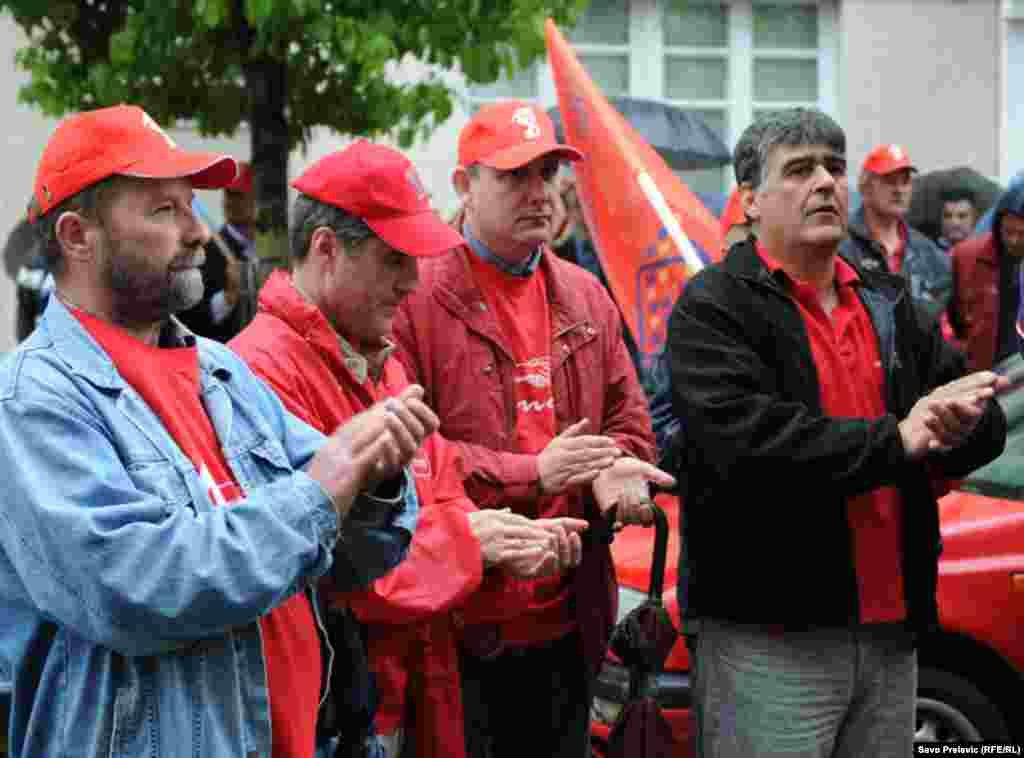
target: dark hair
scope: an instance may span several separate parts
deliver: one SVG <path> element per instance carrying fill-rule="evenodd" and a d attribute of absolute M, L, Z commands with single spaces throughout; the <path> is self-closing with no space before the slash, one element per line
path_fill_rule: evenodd
<path fill-rule="evenodd" d="M 63 267 L 63 258 L 61 246 L 57 236 L 57 225 L 60 218 L 65 212 L 75 212 L 92 221 L 101 221 L 102 208 L 104 201 L 109 199 L 109 191 L 119 178 L 115 175 L 106 178 L 90 186 L 67 198 L 36 219 L 33 225 L 41 244 L 41 249 L 46 259 L 47 268 L 55 276 L 61 272 Z M 29 204 L 30 218 L 34 209 L 38 209 L 38 200 L 34 196 Z"/>
<path fill-rule="evenodd" d="M 947 203 L 954 203 L 964 201 L 968 201 L 977 212 L 978 208 L 977 197 L 971 189 L 964 187 L 954 187 L 945 190 L 941 194 L 940 199 L 943 206 Z"/>
<path fill-rule="evenodd" d="M 317 228 L 324 227 L 330 228 L 342 243 L 345 253 L 352 257 L 356 257 L 355 249 L 359 244 L 375 235 L 372 229 L 360 218 L 340 208 L 322 202 L 305 194 L 300 194 L 294 203 L 292 213 L 292 224 L 290 232 L 290 249 L 292 262 L 299 262 L 306 258 L 313 235 Z"/>
<path fill-rule="evenodd" d="M 824 145 L 845 157 L 846 147 L 845 133 L 831 117 L 816 109 L 804 108 L 790 108 L 782 110 L 768 112 L 757 117 L 740 136 L 734 151 L 733 165 L 737 183 L 746 184 L 755 189 L 759 187 L 764 178 L 768 157 L 773 149 L 780 146 Z"/>

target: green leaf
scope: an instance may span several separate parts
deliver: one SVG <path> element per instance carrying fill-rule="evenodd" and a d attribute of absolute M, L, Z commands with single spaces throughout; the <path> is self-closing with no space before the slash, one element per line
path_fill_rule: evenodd
<path fill-rule="evenodd" d="M 111 35 L 109 48 L 110 60 L 114 66 L 129 66 L 135 58 L 135 47 L 138 36 L 137 28 L 130 24 Z"/>
<path fill-rule="evenodd" d="M 274 7 L 274 0 L 245 0 L 245 12 L 246 18 L 251 25 L 255 27 L 260 27 L 268 19 L 273 15 Z"/>
<path fill-rule="evenodd" d="M 221 25 L 229 16 L 229 10 L 227 4 L 227 0 L 197 0 L 196 7 L 196 14 L 202 21 L 206 28 L 213 29 Z"/>

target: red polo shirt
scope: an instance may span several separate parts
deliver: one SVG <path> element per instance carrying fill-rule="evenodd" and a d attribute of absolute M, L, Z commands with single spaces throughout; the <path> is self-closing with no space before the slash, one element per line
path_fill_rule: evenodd
<path fill-rule="evenodd" d="M 835 283 L 839 302 L 828 315 L 820 303 L 818 291 L 812 284 L 787 276 L 790 294 L 797 305 L 806 328 L 818 377 L 823 412 L 832 417 L 875 419 L 885 415 L 884 377 L 878 350 L 877 337 L 868 313 L 856 292 L 860 279 L 853 268 L 837 257 L 835 264 Z M 902 508 L 898 491 L 893 487 L 882 487 L 847 500 L 847 516 L 851 531 L 853 552 L 859 591 L 860 622 L 865 623 L 897 622 L 906 618 L 902 561 Z M 771 271 L 779 270 L 781 266 L 758 244 L 758 253 Z"/>

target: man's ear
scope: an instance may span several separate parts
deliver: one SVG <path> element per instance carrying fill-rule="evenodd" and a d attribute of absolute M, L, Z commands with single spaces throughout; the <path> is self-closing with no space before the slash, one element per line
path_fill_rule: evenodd
<path fill-rule="evenodd" d="M 757 194 L 750 184 L 746 182 L 738 186 L 740 202 L 746 217 L 749 221 L 757 223 L 760 219 L 760 211 L 757 201 Z"/>
<path fill-rule="evenodd" d="M 310 240 L 310 245 L 307 257 L 312 261 L 327 264 L 332 263 L 339 250 L 341 243 L 337 238 L 335 233 L 330 227 L 320 226 L 315 229 Z"/>
<path fill-rule="evenodd" d="M 452 184 L 460 200 L 464 203 L 467 201 L 469 192 L 471 176 L 465 167 L 459 166 L 454 171 L 452 177 Z"/>
<path fill-rule="evenodd" d="M 64 256 L 72 260 L 85 261 L 90 261 L 93 257 L 99 233 L 98 225 L 91 223 L 80 213 L 76 211 L 65 211 L 58 218 L 55 229 L 56 236 Z"/>

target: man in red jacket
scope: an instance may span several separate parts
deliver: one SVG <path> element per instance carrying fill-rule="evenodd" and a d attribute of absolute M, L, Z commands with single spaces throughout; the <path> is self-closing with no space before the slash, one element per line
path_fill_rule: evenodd
<path fill-rule="evenodd" d="M 1006 191 L 996 203 L 992 231 L 963 241 L 952 248 L 954 288 L 948 311 L 950 324 L 958 337 L 963 340 L 969 365 L 972 370 L 988 369 L 1019 350 L 1016 320 L 1020 304 L 1020 265 L 1024 257 L 1024 190 L 1018 187 Z"/>
<path fill-rule="evenodd" d="M 623 523 L 652 522 L 648 481 L 671 486 L 674 480 L 651 465 L 656 453 L 647 404 L 622 337 L 619 312 L 595 276 L 551 253 L 552 217 L 550 189 L 562 159 L 580 159 L 577 150 L 557 143 L 551 121 L 542 109 L 516 100 L 483 107 L 459 134 L 459 165 L 452 177 L 465 211 L 461 230 L 468 244 L 421 263 L 421 286 L 400 305 L 394 328 L 403 362 L 441 420 L 441 432 L 463 456 L 466 491 L 480 507 L 505 508 L 530 516 L 585 518 L 594 522 L 586 534 L 583 559 L 575 571 L 518 583 L 518 597 L 492 591 L 486 582 L 464 613 L 462 668 L 469 751 L 472 756 L 581 756 L 586 753 L 592 682 L 603 657 L 614 615 L 615 585 L 607 538 L 596 526 L 615 504 Z"/>
<path fill-rule="evenodd" d="M 416 286 L 418 259 L 442 253 L 464 240 L 433 213 L 412 163 L 391 148 L 360 141 L 317 162 L 292 184 L 300 193 L 293 210 L 292 273 L 276 272 L 262 288 L 256 320 L 230 343 L 294 413 L 321 430 L 329 430 L 378 401 L 400 396 L 410 384 L 388 338 L 397 304 Z M 581 545 L 578 533 L 587 523 L 578 519 L 533 520 L 507 511 L 477 510 L 463 490 L 456 450 L 436 434 L 429 436 L 409 469 L 420 503 L 420 518 L 405 562 L 356 596 L 325 593 L 341 613 L 348 606 L 366 627 L 370 666 L 376 677 L 379 699 L 375 725 L 388 756 L 400 752 L 404 736 L 418 756 L 460 756 L 464 750 L 459 683 L 451 610 L 464 602 L 479 586 L 485 572 L 496 589 L 516 578 L 541 576 L 578 564 Z"/>

